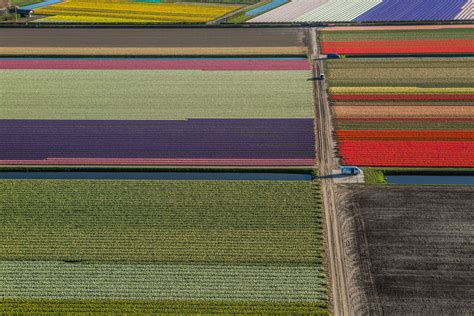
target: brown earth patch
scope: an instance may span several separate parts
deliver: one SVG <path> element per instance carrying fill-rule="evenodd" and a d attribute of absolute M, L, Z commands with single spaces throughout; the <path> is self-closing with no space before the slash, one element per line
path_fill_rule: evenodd
<path fill-rule="evenodd" d="M 353 274 L 350 280 L 350 286 L 353 290 L 351 302 L 355 307 L 356 314 L 413 315 L 468 315 L 474 308 L 472 297 L 472 285 L 474 281 L 472 251 L 474 237 L 472 205 L 474 205 L 474 188 L 470 186 L 397 186 L 393 185 L 365 186 L 346 186 L 338 187 L 344 198 L 338 202 L 338 214 L 343 224 L 345 249 Z"/>

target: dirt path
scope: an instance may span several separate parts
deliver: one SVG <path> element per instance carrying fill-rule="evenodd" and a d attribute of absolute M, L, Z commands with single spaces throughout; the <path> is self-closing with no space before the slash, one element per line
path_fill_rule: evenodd
<path fill-rule="evenodd" d="M 336 214 L 336 200 L 333 179 L 324 177 L 330 175 L 336 166 L 334 155 L 333 129 L 331 115 L 326 92 L 325 80 L 319 80 L 319 74 L 324 73 L 323 62 L 319 58 L 319 53 L 316 27 L 307 29 L 307 40 L 312 63 L 314 81 L 314 91 L 317 134 L 317 151 L 319 159 L 319 170 L 321 178 L 321 188 L 323 196 L 323 201 L 325 213 L 326 235 L 327 243 L 328 273 L 330 288 L 332 311 L 334 315 L 353 315 L 349 308 L 349 294 L 347 290 L 347 274 L 345 270 L 343 251 L 343 243 L 339 220 Z"/>

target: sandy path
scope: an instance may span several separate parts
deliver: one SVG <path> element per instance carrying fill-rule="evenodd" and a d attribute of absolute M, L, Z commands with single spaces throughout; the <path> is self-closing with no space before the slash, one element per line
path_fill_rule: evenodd
<path fill-rule="evenodd" d="M 317 151 L 319 159 L 319 169 L 321 180 L 321 190 L 322 190 L 326 231 L 328 274 L 330 288 L 332 311 L 334 315 L 352 315 L 349 304 L 349 296 L 347 282 L 347 274 L 345 269 L 346 265 L 344 261 L 343 246 L 343 241 L 336 209 L 336 198 L 334 189 L 335 185 L 333 181 L 329 176 L 336 165 L 336 163 L 333 155 L 334 151 L 333 130 L 332 122 L 326 89 L 324 80 L 314 80 L 315 105 L 317 133 L 316 137 L 317 141 Z M 319 54 L 317 35 L 315 27 L 308 29 L 308 39 L 309 51 L 313 60 L 313 77 L 318 78 L 321 73 L 324 73 L 323 62 L 318 60 Z"/>

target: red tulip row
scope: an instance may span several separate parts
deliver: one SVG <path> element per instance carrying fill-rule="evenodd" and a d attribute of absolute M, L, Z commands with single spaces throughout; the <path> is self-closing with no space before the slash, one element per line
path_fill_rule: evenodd
<path fill-rule="evenodd" d="M 345 122 L 356 121 L 365 121 L 369 122 L 380 121 L 400 121 L 433 122 L 440 121 L 444 122 L 446 121 L 461 122 L 465 122 L 474 121 L 474 118 L 463 117 L 457 118 L 440 117 L 426 118 L 419 118 L 415 117 L 409 118 L 398 117 L 394 117 L 392 118 L 337 118 L 337 121 Z"/>
<path fill-rule="evenodd" d="M 470 130 L 465 131 L 461 130 L 450 131 L 448 130 L 338 130 L 336 134 L 339 141 L 378 140 L 433 140 L 437 141 L 446 140 L 457 140 L 474 141 L 474 131 Z"/>
<path fill-rule="evenodd" d="M 371 41 L 346 41 L 322 42 L 321 47 L 324 54 L 332 53 L 345 54 L 426 54 L 435 53 L 439 54 L 452 53 L 474 53 L 474 40 L 470 39 L 456 40 L 393 40 Z"/>
<path fill-rule="evenodd" d="M 374 100 L 387 101 L 401 100 L 405 101 L 426 100 L 434 100 L 438 101 L 443 100 L 474 100 L 474 94 L 330 94 L 330 101 L 354 101 L 363 100 L 370 101 Z"/>
<path fill-rule="evenodd" d="M 365 166 L 422 167 L 474 167 L 474 142 L 470 141 L 366 141 L 349 141 L 343 140 L 339 142 L 339 151 L 343 164 Z"/>

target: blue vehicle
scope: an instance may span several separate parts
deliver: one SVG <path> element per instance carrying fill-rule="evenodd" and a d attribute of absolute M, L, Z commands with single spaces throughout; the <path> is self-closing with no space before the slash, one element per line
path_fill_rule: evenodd
<path fill-rule="evenodd" d="M 359 168 L 355 166 L 342 166 L 340 167 L 341 171 L 341 174 L 346 175 L 355 175 L 362 174 L 362 170 Z"/>
<path fill-rule="evenodd" d="M 327 59 L 339 59 L 341 58 L 339 54 L 335 53 L 328 53 L 326 56 Z"/>

